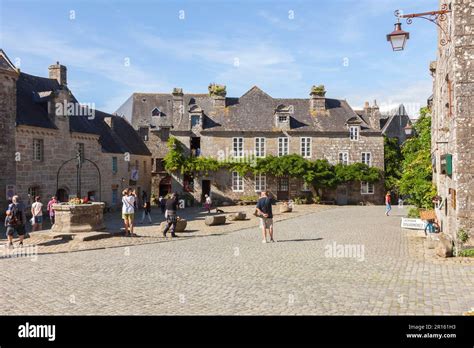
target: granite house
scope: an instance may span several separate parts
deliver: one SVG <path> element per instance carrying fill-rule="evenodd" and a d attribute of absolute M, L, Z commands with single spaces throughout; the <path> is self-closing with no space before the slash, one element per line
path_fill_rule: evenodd
<path fill-rule="evenodd" d="M 115 112 L 128 120 L 139 133 L 152 154 L 152 192 L 156 195 L 163 195 L 171 191 L 187 191 L 201 202 L 204 195 L 211 193 L 217 199 L 230 199 L 237 200 L 244 196 L 251 196 L 262 190 L 270 190 L 281 200 L 290 199 L 312 191 L 302 180 L 286 177 L 277 177 L 267 174 L 242 176 L 238 173 L 221 170 L 202 177 L 174 174 L 170 175 L 164 170 L 163 159 L 167 151 L 166 142 L 170 136 L 176 137 L 185 147 L 189 156 L 208 156 L 219 159 L 229 153 L 238 158 L 251 154 L 257 157 L 297 154 L 309 159 L 326 159 L 332 164 L 361 162 L 383 169 L 384 165 L 383 137 L 380 126 L 380 112 L 378 106 L 366 106 L 357 114 L 345 100 L 327 98 L 324 86 L 312 87 L 309 98 L 300 99 L 288 98 L 274 98 L 255 86 L 239 97 L 227 97 L 225 86 L 210 84 L 207 94 L 187 94 L 180 88 L 176 88 L 170 93 L 135 93 Z M 335 190 L 322 191 L 324 200 L 333 200 L 340 204 L 357 204 L 361 202 L 383 203 L 384 183 L 380 181 L 376 183 L 359 182 L 340 186 Z"/>
<path fill-rule="evenodd" d="M 19 194 L 26 203 L 39 194 L 44 202 L 52 195 L 57 195 L 62 202 L 77 194 L 76 166 L 78 162 L 75 158 L 79 152 L 82 169 L 81 197 L 87 196 L 92 199 L 104 201 L 109 206 L 114 206 L 120 203 L 120 192 L 122 188 L 130 186 L 150 192 L 151 153 L 132 126 L 125 119 L 90 108 L 86 110 L 76 99 L 67 86 L 67 68 L 57 63 L 49 66 L 49 77 L 34 76 L 19 71 L 10 61 L 4 52 L 0 49 L 0 126 L 2 130 L 0 141 L 0 154 L 2 163 L 0 176 L 1 192 L 0 200 L 3 206 L 13 194 Z M 70 111 L 65 105 L 73 106 Z"/>

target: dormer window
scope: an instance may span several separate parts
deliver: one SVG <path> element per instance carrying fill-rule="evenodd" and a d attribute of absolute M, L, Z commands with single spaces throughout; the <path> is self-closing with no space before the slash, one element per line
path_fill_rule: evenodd
<path fill-rule="evenodd" d="M 349 128 L 350 136 L 350 140 L 353 141 L 357 141 L 359 140 L 360 126 L 350 126 Z"/>
<path fill-rule="evenodd" d="M 191 115 L 191 127 L 195 127 L 200 125 L 201 123 L 201 116 L 199 115 Z"/>
<path fill-rule="evenodd" d="M 164 115 L 160 110 L 159 108 L 155 107 L 152 111 L 152 116 L 162 116 Z"/>
<path fill-rule="evenodd" d="M 287 129 L 289 128 L 290 120 L 290 114 L 292 109 L 290 107 L 283 105 L 279 105 L 275 110 L 275 119 L 276 127 Z"/>

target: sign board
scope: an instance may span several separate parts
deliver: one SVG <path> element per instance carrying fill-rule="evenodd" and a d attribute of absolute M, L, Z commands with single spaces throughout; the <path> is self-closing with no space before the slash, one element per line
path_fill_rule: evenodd
<path fill-rule="evenodd" d="M 410 229 L 423 230 L 424 230 L 426 226 L 426 222 L 420 219 L 410 218 L 402 218 L 401 225 L 402 228 Z"/>
<path fill-rule="evenodd" d="M 6 185 L 6 197 L 7 201 L 12 199 L 16 192 L 16 186 L 14 185 Z"/>

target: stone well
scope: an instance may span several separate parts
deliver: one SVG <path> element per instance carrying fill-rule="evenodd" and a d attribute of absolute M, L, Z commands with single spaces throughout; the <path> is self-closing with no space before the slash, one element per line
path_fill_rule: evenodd
<path fill-rule="evenodd" d="M 106 228 L 103 219 L 103 211 L 106 203 L 101 202 L 94 202 L 90 204 L 68 204 L 64 203 L 58 204 L 54 204 L 53 208 L 55 212 L 55 223 L 52 228 L 52 232 L 59 233 L 72 233 L 89 232 L 105 230 Z"/>

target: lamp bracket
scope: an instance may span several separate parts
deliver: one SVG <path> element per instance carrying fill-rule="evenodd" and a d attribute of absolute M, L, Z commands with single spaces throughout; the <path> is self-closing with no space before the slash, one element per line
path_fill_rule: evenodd
<path fill-rule="evenodd" d="M 394 14 L 398 19 L 402 18 L 406 18 L 406 22 L 408 25 L 412 24 L 414 18 L 421 18 L 429 21 L 435 24 L 439 27 L 441 31 L 444 35 L 440 40 L 440 45 L 445 46 L 448 42 L 452 42 L 448 34 L 445 29 L 440 23 L 446 21 L 447 17 L 447 13 L 453 12 L 449 8 L 447 4 L 442 4 L 440 11 L 435 11 L 419 13 L 405 14 L 400 14 L 400 10 L 396 10 Z"/>

